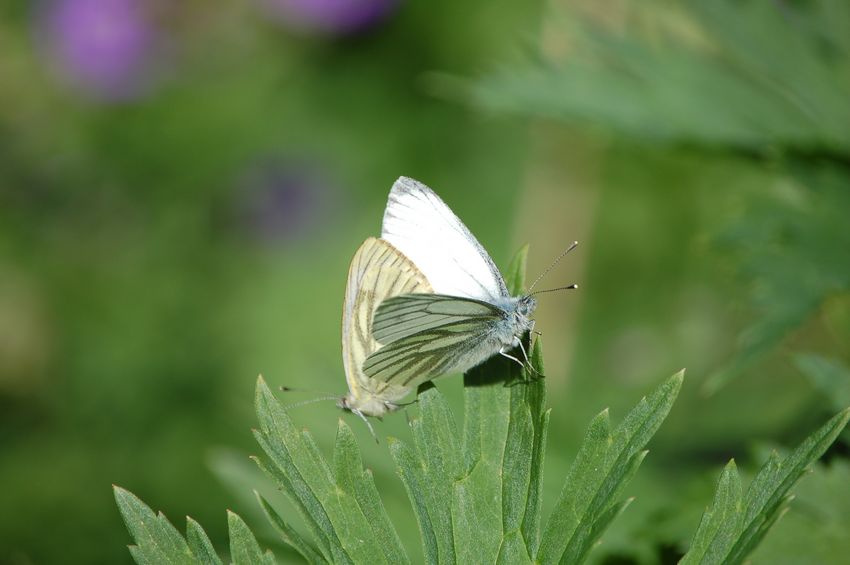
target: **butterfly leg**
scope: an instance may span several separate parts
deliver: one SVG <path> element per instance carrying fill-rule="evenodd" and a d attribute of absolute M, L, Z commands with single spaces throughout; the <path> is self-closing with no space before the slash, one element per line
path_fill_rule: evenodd
<path fill-rule="evenodd" d="M 363 420 L 366 424 L 371 434 L 375 440 L 377 445 L 379 441 L 377 436 L 374 431 L 373 427 L 365 415 L 359 410 L 355 409 L 351 409 L 351 412 L 355 414 Z"/>
<path fill-rule="evenodd" d="M 526 366 L 519 359 L 507 353 L 506 352 L 506 347 L 508 346 L 502 346 L 499 351 L 498 353 L 504 357 L 505 357 L 517 363 L 520 367 L 524 368 Z"/>
<path fill-rule="evenodd" d="M 516 338 L 516 343 L 519 347 L 523 355 L 525 362 L 522 367 L 540 377 L 544 376 L 538 371 L 534 368 L 530 361 L 524 346 L 521 339 Z"/>

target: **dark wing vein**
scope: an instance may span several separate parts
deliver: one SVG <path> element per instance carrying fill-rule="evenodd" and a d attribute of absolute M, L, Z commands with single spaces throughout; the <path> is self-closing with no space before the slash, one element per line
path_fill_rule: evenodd
<path fill-rule="evenodd" d="M 421 332 L 435 329 L 455 322 L 467 320 L 485 322 L 501 318 L 504 314 L 501 309 L 488 303 L 472 299 L 433 294 L 408 294 L 390 298 L 382 302 L 375 312 L 372 324 L 372 334 L 380 344 L 389 344 Z"/>
<path fill-rule="evenodd" d="M 446 373 L 457 367 L 464 357 L 479 346 L 489 333 L 495 318 L 476 317 L 458 320 L 405 337 L 381 348 L 367 357 L 363 364 L 363 370 L 366 375 L 377 381 L 395 385 L 414 386 Z"/>

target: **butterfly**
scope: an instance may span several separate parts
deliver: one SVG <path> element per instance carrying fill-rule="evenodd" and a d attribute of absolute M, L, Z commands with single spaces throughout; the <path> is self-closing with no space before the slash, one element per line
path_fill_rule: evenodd
<path fill-rule="evenodd" d="M 361 416 L 382 416 L 401 407 L 400 400 L 420 384 L 445 374 L 463 372 L 498 354 L 527 367 L 529 362 L 521 340 L 526 332 L 533 330 L 536 300 L 531 293 L 513 296 L 509 293 L 504 279 L 489 255 L 465 225 L 430 188 L 410 178 L 402 177 L 393 184 L 384 215 L 381 239 L 370 238 L 359 249 L 350 267 L 343 317 L 343 353 L 349 392 L 337 405 Z M 520 348 L 523 361 L 508 352 Z M 574 247 L 575 242 L 554 264 Z"/>

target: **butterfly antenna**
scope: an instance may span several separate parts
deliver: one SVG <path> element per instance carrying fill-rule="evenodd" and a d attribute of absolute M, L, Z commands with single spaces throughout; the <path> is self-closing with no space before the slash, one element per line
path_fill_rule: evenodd
<path fill-rule="evenodd" d="M 539 281 L 547 275 L 567 254 L 577 247 L 578 243 L 579 242 L 575 241 L 558 256 L 542 274 L 537 277 L 537 278 L 528 289 L 529 294 Z"/>
<path fill-rule="evenodd" d="M 324 397 L 315 398 L 295 403 L 289 404 L 284 406 L 284 409 L 287 410 L 305 405 L 312 404 L 318 402 L 329 400 L 339 400 L 339 396 L 322 396 Z"/>
<path fill-rule="evenodd" d="M 284 385 L 279 387 L 280 392 L 300 392 L 305 393 L 318 394 L 324 396 L 331 395 L 326 391 L 324 391 L 308 388 L 292 387 Z"/>
<path fill-rule="evenodd" d="M 571 284 L 571 285 L 550 289 L 543 290 L 534 292 L 528 295 L 531 296 L 544 293 L 559 291 L 564 290 L 569 290 L 578 289 L 578 284 Z"/>

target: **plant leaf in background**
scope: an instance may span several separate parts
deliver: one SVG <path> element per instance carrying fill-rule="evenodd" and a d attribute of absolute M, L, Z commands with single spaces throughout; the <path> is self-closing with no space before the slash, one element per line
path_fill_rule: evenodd
<path fill-rule="evenodd" d="M 849 21 L 850 9 L 842 0 L 822 0 L 803 4 L 777 3 L 768 0 L 703 2 L 687 0 L 671 4 L 628 2 L 625 9 L 627 21 L 647 24 L 627 26 L 625 31 L 601 25 L 597 19 L 570 12 L 573 25 L 563 24 L 570 42 L 567 62 L 545 59 L 537 64 L 510 68 L 478 80 L 469 91 L 474 102 L 488 109 L 561 120 L 571 123 L 606 127 L 618 133 L 649 140 L 679 141 L 762 150 L 766 143 L 803 149 L 827 148 L 845 152 L 850 150 L 850 118 L 848 70 L 850 49 L 842 23 Z"/>
<path fill-rule="evenodd" d="M 822 393 L 836 410 L 850 405 L 850 369 L 838 360 L 811 353 L 805 354 L 801 353 L 794 356 L 795 363 L 800 371 L 807 377 L 815 388 Z"/>
<path fill-rule="evenodd" d="M 741 332 L 736 354 L 705 381 L 705 391 L 712 393 L 775 350 L 789 334 L 817 315 L 830 297 L 850 290 L 850 234 L 841 219 L 850 205 L 850 104 L 850 43 L 847 31 L 850 6 L 841 0 L 820 0 L 798 3 L 765 0 L 704 2 L 683 0 L 674 3 L 632 2 L 625 5 L 624 25 L 615 25 L 571 7 L 558 32 L 569 44 L 564 54 L 545 55 L 538 62 L 514 66 L 481 78 L 464 90 L 474 103 L 487 109 L 557 120 L 568 124 L 606 130 L 633 140 L 670 145 L 677 143 L 715 154 L 720 150 L 757 159 L 754 166 L 772 165 L 781 193 L 768 187 L 745 204 L 745 213 L 720 236 L 736 257 L 744 282 L 750 287 L 756 320 Z"/>
<path fill-rule="evenodd" d="M 798 448 L 782 461 L 774 452 L 753 480 L 746 494 L 742 496 L 741 484 L 734 461 L 728 464 L 721 475 L 712 505 L 705 512 L 688 553 L 681 560 L 681 565 L 702 564 L 725 564 L 734 565 L 742 562 L 752 553 L 771 527 L 787 509 L 792 498 L 788 493 L 811 465 L 826 451 L 846 425 L 850 416 L 850 407 L 836 415 L 803 442 Z"/>
<path fill-rule="evenodd" d="M 743 215 L 732 223 L 721 235 L 720 242 L 740 266 L 740 275 L 751 288 L 751 299 L 757 318 L 740 335 L 738 354 L 723 368 L 711 376 L 705 384 L 708 391 L 712 392 L 751 366 L 782 343 L 786 337 L 810 319 L 819 317 L 824 305 L 833 297 L 850 290 L 850 232 L 846 228 L 846 211 L 850 209 L 850 172 L 829 164 L 816 166 L 798 163 L 789 172 L 794 176 L 781 182 L 777 191 L 752 197 Z M 839 350 L 843 338 L 836 335 L 835 340 Z"/>

